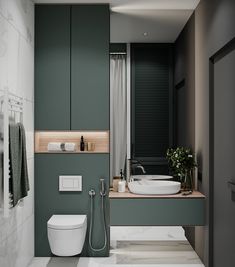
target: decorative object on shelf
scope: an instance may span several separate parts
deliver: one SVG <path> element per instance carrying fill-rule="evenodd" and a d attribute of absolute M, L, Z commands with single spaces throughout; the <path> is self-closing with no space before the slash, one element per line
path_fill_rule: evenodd
<path fill-rule="evenodd" d="M 115 176 L 114 175 L 112 184 L 113 186 L 113 190 L 114 192 L 118 192 L 118 186 L 119 182 L 121 179 L 121 177 L 119 176 Z"/>
<path fill-rule="evenodd" d="M 187 190 L 191 191 L 194 189 L 193 180 L 193 171 L 195 167 L 197 167 L 196 161 L 195 160 L 195 156 L 192 152 L 190 148 L 180 147 L 175 148 L 177 149 L 170 148 L 167 150 L 167 154 L 166 157 L 169 163 L 170 168 L 174 176 L 178 176 L 180 180 L 182 185 L 182 190 L 188 191 Z"/>
<path fill-rule="evenodd" d="M 85 149 L 85 145 L 84 138 L 85 137 L 81 136 L 80 145 L 80 151 L 84 151 Z"/>
<path fill-rule="evenodd" d="M 87 142 L 87 150 L 90 151 L 94 151 L 95 149 L 95 144 L 92 142 Z"/>

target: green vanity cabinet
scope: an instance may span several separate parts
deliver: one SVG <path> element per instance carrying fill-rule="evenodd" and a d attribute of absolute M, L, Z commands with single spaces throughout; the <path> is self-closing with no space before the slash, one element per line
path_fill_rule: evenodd
<path fill-rule="evenodd" d="M 35 130 L 109 130 L 109 66 L 110 16 L 109 5 L 36 5 L 35 36 Z"/>
<path fill-rule="evenodd" d="M 141 198 L 141 194 L 139 198 L 114 199 L 110 199 L 110 225 L 115 226 L 139 226 L 141 225 L 146 226 L 150 225 L 157 226 L 162 226 L 166 225 L 171 226 L 200 226 L 205 224 L 205 198 L 173 198 L 161 198 L 160 196 L 151 198 Z"/>
<path fill-rule="evenodd" d="M 65 6 L 61 5 L 57 6 L 53 5 L 36 5 L 35 14 L 35 130 L 66 130 L 70 129 L 70 49 L 70 6 Z"/>
<path fill-rule="evenodd" d="M 110 29 L 109 22 L 109 5 L 81 5 L 81 6 L 72 6 L 71 21 L 72 28 L 71 29 L 71 129 L 76 130 L 80 129 L 93 130 L 104 130 L 109 129 L 109 42 Z"/>

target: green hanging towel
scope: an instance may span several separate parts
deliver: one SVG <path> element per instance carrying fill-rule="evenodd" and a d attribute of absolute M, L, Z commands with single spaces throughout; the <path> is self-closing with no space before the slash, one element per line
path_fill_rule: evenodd
<path fill-rule="evenodd" d="M 18 201 L 28 195 L 29 188 L 28 171 L 27 167 L 26 144 L 26 140 L 24 127 L 22 123 L 13 123 L 9 125 L 9 157 L 10 163 L 9 161 L 10 171 L 10 191 L 13 196 L 13 207 L 18 203 Z"/>

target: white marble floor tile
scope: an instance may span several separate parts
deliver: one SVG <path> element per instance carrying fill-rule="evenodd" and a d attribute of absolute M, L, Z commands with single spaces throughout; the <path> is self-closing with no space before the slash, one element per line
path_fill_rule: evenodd
<path fill-rule="evenodd" d="M 29 267 L 47 267 L 47 265 L 51 258 L 49 257 L 35 257 L 30 264 Z"/>
<path fill-rule="evenodd" d="M 33 262 L 28 266 L 31 267 L 77 267 L 80 260 L 80 258 L 78 257 L 54 257 L 50 258 L 44 257 L 46 258 L 34 258 Z"/>
<path fill-rule="evenodd" d="M 110 228 L 111 240 L 186 240 L 185 236 L 185 232 L 183 228 L 178 226 L 135 226 L 131 227 L 123 226 L 113 226 Z"/>
<path fill-rule="evenodd" d="M 178 263 L 173 264 L 171 263 L 146 263 L 142 262 L 136 263 L 127 263 L 123 261 L 124 262 L 117 263 L 116 261 L 116 257 L 113 255 L 109 256 L 111 257 L 105 258 L 85 258 L 87 257 L 80 258 L 62 258 L 62 259 L 57 257 L 55 258 L 35 258 L 29 266 L 30 267 L 118 267 L 116 266 L 125 267 L 183 267 L 203 267 L 205 266 L 201 263 L 184 263 L 186 264 Z M 70 260 L 73 259 L 72 261 Z"/>
<path fill-rule="evenodd" d="M 125 267 L 177 267 L 181 266 L 188 267 L 204 267 L 204 266 L 195 252 L 187 241 L 117 241 L 117 248 L 110 250 L 110 257 L 98 258 L 85 258 L 87 257 L 79 258 L 51 258 L 49 261 L 48 258 L 36 258 L 29 267 L 107 267 L 118 267 L 116 266 Z"/>
<path fill-rule="evenodd" d="M 93 257 L 69 258 L 35 258 L 31 265 L 28 267 L 119 267 L 183 267 L 205 267 L 185 237 L 183 227 L 111 227 L 111 242 L 112 246 L 109 257 L 91 258 Z"/>
<path fill-rule="evenodd" d="M 189 241 L 117 241 L 116 246 L 115 248 L 111 249 L 111 252 L 115 254 L 125 252 L 123 253 L 128 253 L 133 251 L 143 253 L 147 252 L 168 251 L 194 251 L 188 242 Z"/>
<path fill-rule="evenodd" d="M 111 253 L 115 255 L 117 264 L 132 264 L 136 265 L 143 264 L 174 264 L 191 264 L 201 264 L 201 262 L 194 250 L 192 248 L 188 241 L 117 241 L 117 247 L 111 250 Z"/>
<path fill-rule="evenodd" d="M 162 227 L 156 226 L 139 226 L 129 227 L 112 226 L 110 229 L 111 242 L 110 243 L 111 247 L 116 247 L 117 240 L 122 241 L 126 240 L 130 240 L 134 241 L 135 240 L 139 241 L 143 240 L 152 241 L 150 240 L 158 241 L 156 240 L 163 241 L 181 240 L 183 241 L 187 240 L 185 236 L 185 232 L 183 228 L 182 227 L 168 226 L 160 226 Z"/>

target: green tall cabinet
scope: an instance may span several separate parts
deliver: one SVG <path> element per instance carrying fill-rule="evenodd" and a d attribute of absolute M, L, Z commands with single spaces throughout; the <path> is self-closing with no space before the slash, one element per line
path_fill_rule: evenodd
<path fill-rule="evenodd" d="M 36 12 L 35 67 L 35 130 L 109 130 L 109 40 L 110 38 L 109 5 L 36 5 Z"/>
<path fill-rule="evenodd" d="M 35 127 L 36 131 L 105 130 L 109 130 L 109 9 L 109 5 L 36 5 L 35 13 Z M 89 223 L 90 209 L 90 199 L 88 193 L 89 189 L 95 189 L 97 193 L 95 197 L 94 211 L 95 228 L 93 232 L 93 243 L 95 247 L 100 247 L 103 242 L 104 235 L 103 231 L 102 218 L 100 211 L 100 178 L 104 178 L 108 189 L 109 187 L 109 152 L 99 153 L 81 153 L 63 154 L 49 153 L 45 152 L 35 155 L 35 256 L 51 257 L 47 236 L 47 221 L 52 214 L 87 214 Z M 60 192 L 58 188 L 59 175 L 82 175 L 83 187 L 81 192 Z M 82 256 L 109 256 L 109 242 L 104 250 L 100 252 L 92 252 L 88 243 L 87 235 Z M 106 217 L 109 226 L 109 215 L 107 211 Z M 106 212 L 109 206 L 108 198 L 106 204 Z"/>

